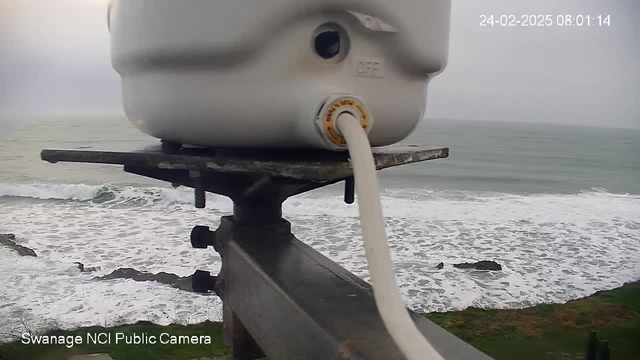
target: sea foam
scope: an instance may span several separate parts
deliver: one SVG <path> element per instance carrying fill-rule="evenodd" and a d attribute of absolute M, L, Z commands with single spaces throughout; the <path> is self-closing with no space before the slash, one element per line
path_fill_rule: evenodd
<path fill-rule="evenodd" d="M 406 304 L 417 311 L 446 311 L 468 307 L 515 308 L 540 303 L 563 302 L 638 279 L 640 271 L 640 196 L 608 193 L 601 189 L 591 189 L 575 194 L 537 194 L 525 195 L 444 191 L 425 189 L 390 189 L 382 192 L 386 228 L 399 286 Z M 0 206 L 0 232 L 16 233 L 18 242 L 35 250 L 38 258 L 23 259 L 8 251 L 0 252 L 0 282 L 4 287 L 2 298 L 8 306 L 0 307 L 0 315 L 14 325 L 22 309 L 29 308 L 32 314 L 44 314 L 65 324 L 86 323 L 88 318 L 110 316 L 132 321 L 147 317 L 170 321 L 163 311 L 188 312 L 191 303 L 195 309 L 202 304 L 196 295 L 165 288 L 160 284 L 145 284 L 117 281 L 97 283 L 75 269 L 74 261 L 101 267 L 98 276 L 124 266 L 152 272 L 164 271 L 186 276 L 199 269 L 216 273 L 221 267 L 220 257 L 212 250 L 191 249 L 188 236 L 193 225 L 218 226 L 220 216 L 228 215 L 232 208 L 230 200 L 208 193 L 207 209 L 194 209 L 192 190 L 114 185 L 0 185 L 0 195 L 14 199 Z M 369 279 L 362 243 L 357 205 L 346 205 L 340 196 L 313 192 L 291 198 L 284 203 L 283 211 L 297 237 L 362 278 Z M 488 272 L 454 269 L 452 263 L 493 259 L 503 265 L 503 271 Z M 441 271 L 434 268 L 441 260 L 446 265 Z M 124 303 L 122 298 L 134 297 L 135 301 Z M 75 297 L 73 302 L 66 301 L 65 294 Z M 177 309 L 175 302 L 188 304 Z M 29 268 L 38 270 L 37 279 Z"/>

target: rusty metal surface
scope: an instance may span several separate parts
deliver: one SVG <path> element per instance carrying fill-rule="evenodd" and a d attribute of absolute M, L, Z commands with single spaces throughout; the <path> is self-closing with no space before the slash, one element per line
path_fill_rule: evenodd
<path fill-rule="evenodd" d="M 347 152 L 316 151 L 304 150 L 273 150 L 269 149 L 255 150 L 182 148 L 174 153 L 163 151 L 162 146 L 158 145 L 139 150 L 127 151 L 78 150 L 67 150 L 47 149 L 42 151 L 41 158 L 51 163 L 64 162 L 94 163 L 123 165 L 139 168 L 150 168 L 170 170 L 193 170 L 205 172 L 254 175 L 326 183 L 344 179 L 352 175 L 352 171 Z M 392 146 L 373 150 L 377 169 L 383 169 L 418 162 L 448 157 L 449 149 L 445 147 L 429 146 Z"/>

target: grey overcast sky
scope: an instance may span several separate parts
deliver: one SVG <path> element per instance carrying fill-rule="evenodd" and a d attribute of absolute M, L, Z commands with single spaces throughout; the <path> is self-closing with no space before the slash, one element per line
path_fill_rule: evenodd
<path fill-rule="evenodd" d="M 453 0 L 449 63 L 447 69 L 430 83 L 426 117 L 454 119 L 516 121 L 640 128 L 640 0 Z M 91 114 L 116 113 L 121 111 L 118 75 L 111 69 L 109 57 L 109 36 L 106 26 L 106 0 L 0 0 L 0 113 L 16 116 L 41 116 L 49 114 Z M 479 27 L 481 15 L 493 15 L 497 18 L 501 15 L 552 15 L 555 23 L 557 15 L 610 15 L 610 26 L 561 27 L 556 24 L 549 27 Z"/>

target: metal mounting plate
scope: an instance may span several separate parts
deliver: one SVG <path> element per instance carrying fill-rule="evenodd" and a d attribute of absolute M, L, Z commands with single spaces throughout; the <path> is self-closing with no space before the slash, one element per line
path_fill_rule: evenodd
<path fill-rule="evenodd" d="M 163 151 L 161 145 L 131 151 L 85 150 L 66 150 L 46 149 L 41 152 L 42 159 L 51 163 L 64 162 L 94 163 L 123 165 L 138 168 L 151 168 L 171 170 L 187 170 L 272 177 L 324 183 L 333 182 L 352 176 L 352 169 L 346 152 L 282 149 L 221 149 L 181 148 L 174 152 Z M 448 157 L 449 149 L 445 147 L 408 145 L 410 146 L 393 146 L 374 149 L 374 155 L 377 169 L 383 169 L 418 162 Z"/>

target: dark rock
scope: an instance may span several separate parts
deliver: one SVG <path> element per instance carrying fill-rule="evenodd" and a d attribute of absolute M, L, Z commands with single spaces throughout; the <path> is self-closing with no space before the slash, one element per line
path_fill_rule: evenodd
<path fill-rule="evenodd" d="M 443 269 L 444 267 L 444 263 L 442 262 L 440 262 L 437 266 L 436 268 L 439 270 Z"/>
<path fill-rule="evenodd" d="M 14 250 L 21 256 L 30 256 L 37 257 L 36 253 L 31 249 L 27 247 L 20 245 L 15 242 L 15 234 L 0 234 L 0 244 L 8 247 Z"/>
<path fill-rule="evenodd" d="M 77 266 L 81 273 L 82 272 L 94 272 L 101 269 L 99 268 L 101 267 L 85 267 L 83 263 L 77 262 L 74 263 L 78 265 L 79 266 Z"/>
<path fill-rule="evenodd" d="M 454 264 L 453 266 L 457 268 L 465 269 L 488 270 L 497 271 L 502 270 L 502 266 L 496 262 L 494 261 L 488 261 L 484 260 L 486 261 L 479 261 L 475 263 L 466 263 Z"/>
<path fill-rule="evenodd" d="M 174 274 L 163 272 L 157 273 L 157 274 L 145 272 L 141 272 L 132 268 L 122 268 L 115 270 L 111 273 L 100 277 L 96 277 L 93 279 L 102 280 L 106 280 L 122 278 L 125 279 L 131 279 L 135 281 L 154 281 L 169 285 L 172 287 L 185 291 L 192 291 L 191 276 L 185 277 L 181 277 Z"/>

